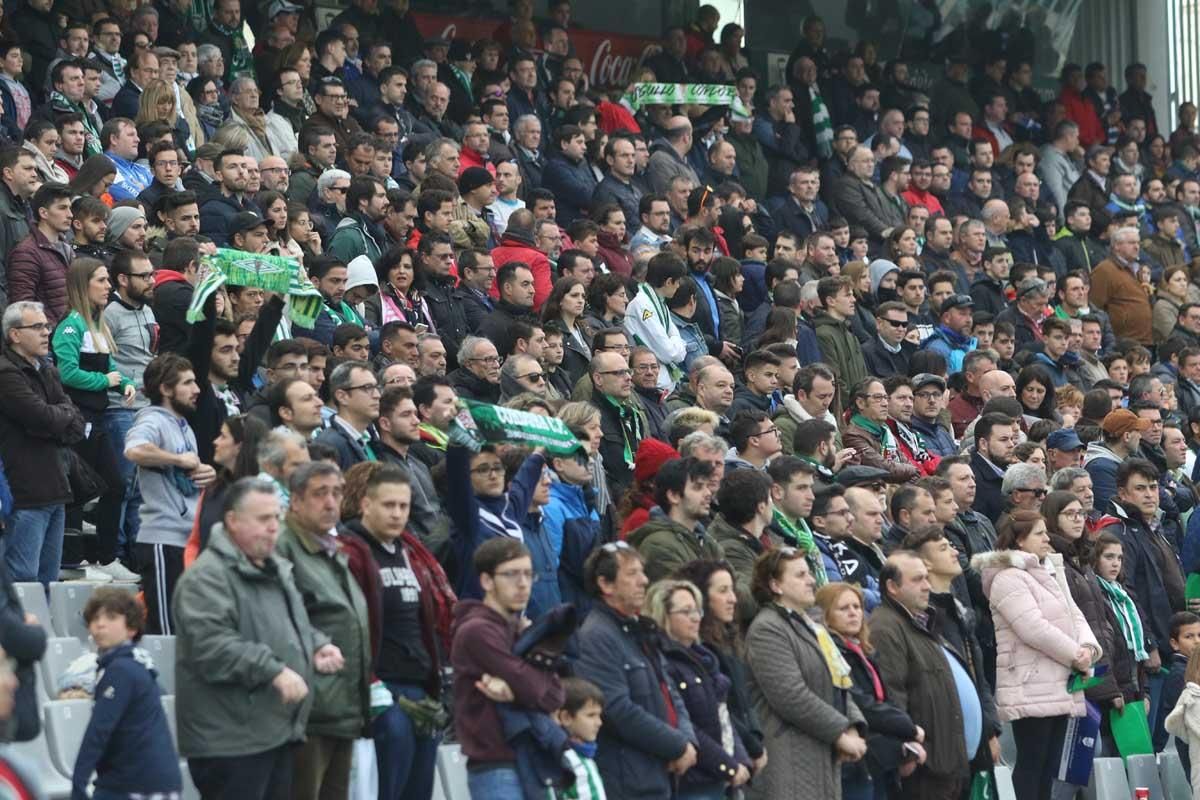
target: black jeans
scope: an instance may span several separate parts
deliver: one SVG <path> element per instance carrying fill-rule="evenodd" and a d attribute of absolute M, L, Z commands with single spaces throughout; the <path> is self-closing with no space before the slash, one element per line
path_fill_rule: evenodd
<path fill-rule="evenodd" d="M 85 555 L 94 564 L 108 564 L 117 557 L 120 535 L 122 510 L 125 498 L 125 486 L 103 415 L 85 411 L 85 418 L 91 426 L 90 436 L 76 444 L 74 448 L 82 460 L 89 464 L 107 483 L 107 491 L 98 498 L 94 519 L 97 535 L 94 550 Z M 83 506 L 75 505 L 67 508 L 66 528 L 82 530 Z"/>
<path fill-rule="evenodd" d="M 1017 745 L 1017 757 L 1012 776 L 1016 800 L 1050 800 L 1052 790 L 1058 771 L 1068 723 L 1068 715 L 1051 717 L 1018 719 L 1012 722 L 1013 735 Z"/>
<path fill-rule="evenodd" d="M 287 744 L 271 750 L 246 756 L 188 759 L 189 769 L 193 782 L 204 800 L 290 800 L 294 767 L 294 744 Z"/>

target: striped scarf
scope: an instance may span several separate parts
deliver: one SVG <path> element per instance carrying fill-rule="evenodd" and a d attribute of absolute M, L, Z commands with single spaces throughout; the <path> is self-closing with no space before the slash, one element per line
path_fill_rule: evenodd
<path fill-rule="evenodd" d="M 833 153 L 832 146 L 834 135 L 831 117 L 827 107 L 815 84 L 809 87 L 811 106 L 811 112 L 814 125 L 814 137 L 817 148 L 817 155 L 819 159 L 824 160 L 831 158 Z"/>
<path fill-rule="evenodd" d="M 314 285 L 300 279 L 299 263 L 291 258 L 251 253 L 223 248 L 214 256 L 206 256 L 202 261 L 207 270 L 196 286 L 185 318 L 192 323 L 205 320 L 203 309 L 209 297 L 225 284 L 256 287 L 268 292 L 287 293 L 290 320 L 302 328 L 313 328 L 322 307 L 322 297 Z"/>
<path fill-rule="evenodd" d="M 814 577 L 817 588 L 826 585 L 829 581 L 824 565 L 822 556 L 806 523 L 802 518 L 798 519 L 793 523 L 775 507 L 773 511 L 773 521 L 783 533 L 788 545 L 804 551 L 806 561 Z"/>
<path fill-rule="evenodd" d="M 1123 587 L 1116 583 L 1111 583 L 1097 575 L 1097 580 L 1117 620 L 1128 647 L 1134 652 L 1135 660 L 1140 662 L 1149 658 L 1145 645 L 1145 639 L 1141 620 L 1135 604 Z"/>

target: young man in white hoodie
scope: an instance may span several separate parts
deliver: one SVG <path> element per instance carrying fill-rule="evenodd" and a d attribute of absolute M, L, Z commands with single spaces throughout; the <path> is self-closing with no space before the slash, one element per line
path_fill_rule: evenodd
<path fill-rule="evenodd" d="M 669 393 L 683 374 L 682 366 L 687 354 L 686 346 L 667 308 L 667 301 L 672 298 L 687 274 L 687 267 L 679 257 L 671 253 L 661 253 L 651 258 L 647 267 L 646 280 L 639 284 L 638 293 L 627 305 L 625 320 L 625 330 L 636 344 L 648 348 L 654 353 L 660 364 L 658 387 Z"/>

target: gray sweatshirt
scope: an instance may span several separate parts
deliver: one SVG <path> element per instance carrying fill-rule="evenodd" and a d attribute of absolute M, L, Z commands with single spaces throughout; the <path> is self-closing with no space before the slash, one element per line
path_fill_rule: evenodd
<path fill-rule="evenodd" d="M 104 310 L 102 316 L 111 331 L 116 347 L 113 357 L 119 372 L 133 380 L 138 389 L 132 409 L 140 409 L 148 406 L 149 402 L 142 392 L 144 369 L 157 353 L 158 345 L 158 326 L 151 307 L 147 304 L 138 309 L 128 306 L 118 298 L 114 298 Z M 121 392 L 115 389 L 109 389 L 110 408 L 125 408 Z"/>
<path fill-rule="evenodd" d="M 183 548 L 191 531 L 200 491 L 184 471 L 176 467 L 145 468 L 138 466 L 137 473 L 143 499 L 140 511 L 141 521 L 137 543 L 162 544 Z M 170 453 L 198 452 L 195 435 L 186 421 L 161 406 L 148 406 L 138 412 L 126 437 L 125 452 L 148 443 Z"/>

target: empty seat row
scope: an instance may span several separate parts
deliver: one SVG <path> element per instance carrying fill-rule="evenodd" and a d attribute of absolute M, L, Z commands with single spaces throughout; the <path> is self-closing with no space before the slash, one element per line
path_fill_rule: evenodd
<path fill-rule="evenodd" d="M 121 588 L 136 593 L 138 589 L 136 584 L 110 583 L 104 584 L 81 582 L 56 582 L 50 584 L 48 601 L 43 585 L 36 583 L 14 583 L 17 595 L 25 612 L 33 614 L 51 637 L 74 637 L 85 643 L 89 642 L 89 635 L 83 617 L 84 608 L 95 589 L 101 586 Z"/>

